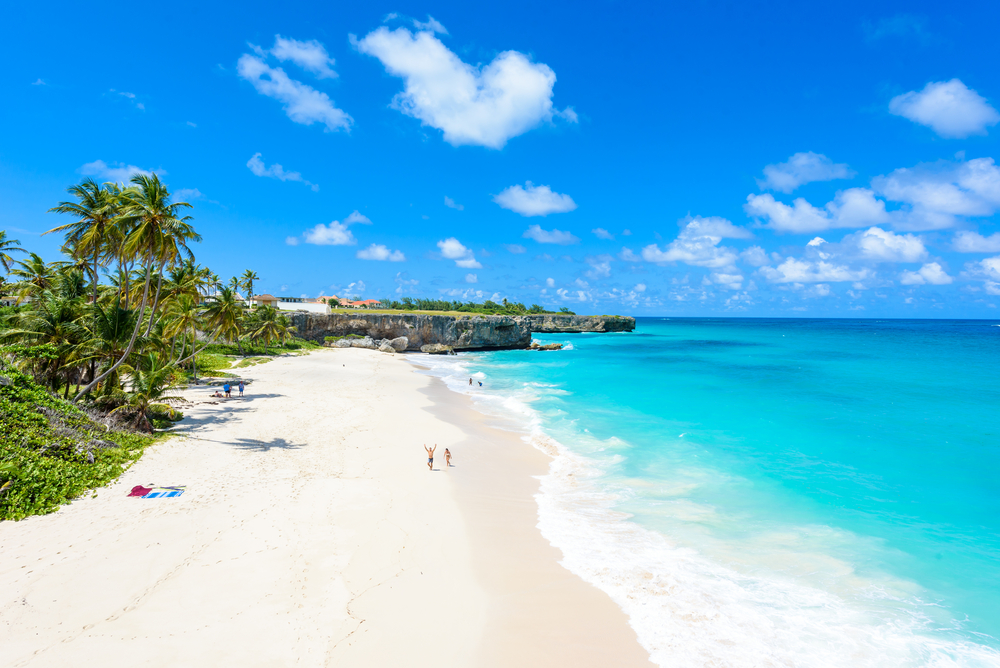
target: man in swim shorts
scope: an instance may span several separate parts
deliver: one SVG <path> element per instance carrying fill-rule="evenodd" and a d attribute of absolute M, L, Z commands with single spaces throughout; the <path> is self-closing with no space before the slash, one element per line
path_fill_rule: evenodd
<path fill-rule="evenodd" d="M 424 444 L 425 451 L 427 452 L 428 458 L 427 463 L 429 470 L 433 470 L 433 463 L 434 453 L 436 449 L 436 443 L 433 448 L 429 448 Z"/>

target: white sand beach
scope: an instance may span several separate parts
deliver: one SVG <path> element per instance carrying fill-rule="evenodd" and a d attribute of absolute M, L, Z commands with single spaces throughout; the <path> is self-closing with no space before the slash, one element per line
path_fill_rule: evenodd
<path fill-rule="evenodd" d="M 192 401 L 176 437 L 155 446 L 117 482 L 50 515 L 0 524 L 0 660 L 2 666 L 625 666 L 652 666 L 622 611 L 604 594 L 557 564 L 561 554 L 538 533 L 534 495 L 548 459 L 513 435 L 487 427 L 465 398 L 419 372 L 406 358 L 362 349 L 325 349 L 306 356 L 281 358 L 246 370 L 247 399 L 210 400 L 207 387 L 184 392 Z M 186 485 L 182 497 L 156 499 L 128 498 L 130 488 L 139 485 Z M 433 473 L 427 470 L 424 443 L 438 445 Z M 444 448 L 455 454 L 455 468 L 444 470 Z"/>

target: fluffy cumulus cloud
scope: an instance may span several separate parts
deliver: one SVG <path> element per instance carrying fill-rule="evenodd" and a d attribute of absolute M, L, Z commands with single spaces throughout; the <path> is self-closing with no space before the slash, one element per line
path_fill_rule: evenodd
<path fill-rule="evenodd" d="M 872 273 L 868 268 L 852 269 L 848 266 L 822 260 L 814 261 L 788 257 L 776 267 L 765 266 L 758 270 L 763 277 L 774 283 L 818 283 L 860 281 L 870 277 Z"/>
<path fill-rule="evenodd" d="M 607 240 L 614 240 L 615 236 L 603 228 L 596 228 L 591 230 L 592 232 L 597 238 Z"/>
<path fill-rule="evenodd" d="M 824 155 L 811 152 L 802 152 L 792 155 L 786 162 L 765 166 L 763 171 L 766 178 L 756 180 L 760 188 L 789 193 L 801 185 L 811 182 L 851 178 L 856 174 L 845 164 L 836 164 Z"/>
<path fill-rule="evenodd" d="M 677 238 L 662 250 L 655 243 L 642 249 L 642 258 L 648 262 L 660 264 L 679 261 L 691 265 L 712 268 L 732 267 L 739 256 L 737 251 L 731 248 L 719 245 L 724 238 L 747 239 L 753 236 L 749 230 L 734 225 L 729 221 L 720 217 L 690 217 L 681 221 L 683 226 Z"/>
<path fill-rule="evenodd" d="M 740 257 L 748 264 L 755 267 L 762 266 L 770 262 L 770 258 L 764 249 L 759 246 L 751 246 L 740 253 Z"/>
<path fill-rule="evenodd" d="M 1000 252 L 1000 232 L 991 235 L 987 237 L 973 231 L 964 230 L 957 233 L 954 238 L 952 243 L 953 249 L 959 252 L 972 253 L 989 253 Z"/>
<path fill-rule="evenodd" d="M 953 278 L 946 273 L 938 262 L 932 262 L 923 265 L 918 271 L 904 271 L 900 276 L 900 282 L 905 285 L 921 285 L 925 284 L 940 285 L 949 284 L 953 282 Z"/>
<path fill-rule="evenodd" d="M 121 163 L 113 163 L 109 164 L 99 159 L 90 163 L 86 163 L 79 168 L 79 173 L 84 176 L 91 176 L 120 183 L 128 183 L 132 177 L 138 175 L 151 176 L 155 174 L 163 177 L 167 172 L 161 169 L 145 169 L 132 165 Z"/>
<path fill-rule="evenodd" d="M 873 191 L 865 188 L 852 188 L 837 193 L 834 200 L 828 203 L 822 208 L 815 207 L 803 198 L 796 198 L 791 206 L 776 200 L 771 194 L 749 195 L 744 208 L 747 214 L 779 233 L 813 233 L 833 228 L 849 228 L 888 223 L 890 219 L 884 202 L 875 198 Z"/>
<path fill-rule="evenodd" d="M 577 208 L 576 204 L 569 195 L 553 192 L 548 185 L 535 186 L 528 180 L 524 187 L 517 185 L 511 186 L 493 196 L 493 200 L 501 207 L 515 212 L 525 216 L 546 216 L 550 214 L 568 212 Z"/>
<path fill-rule="evenodd" d="M 342 221 L 333 220 L 329 225 L 319 224 L 305 232 L 302 236 L 302 240 L 306 243 L 316 245 L 353 245 L 358 242 L 349 228 L 351 224 L 371 224 L 371 220 L 356 210 Z M 298 245 L 299 241 L 298 237 L 288 237 L 285 242 L 289 245 Z M 366 258 L 361 259 L 380 259 L 379 258 Z"/>
<path fill-rule="evenodd" d="M 380 261 L 400 262 L 405 261 L 405 256 L 400 250 L 391 250 L 385 245 L 372 243 L 369 247 L 359 250 L 356 254 L 357 259 Z"/>
<path fill-rule="evenodd" d="M 473 251 L 465 246 L 455 237 L 450 238 L 436 242 L 441 254 L 445 259 L 454 260 L 457 266 L 469 269 L 477 269 L 483 266 L 475 259 Z"/>
<path fill-rule="evenodd" d="M 240 77 L 253 85 L 257 92 L 280 102 L 286 114 L 293 122 L 306 125 L 322 123 L 328 131 L 349 130 L 354 121 L 347 113 L 336 107 L 328 95 L 288 76 L 281 67 L 271 67 L 266 61 L 268 53 L 258 47 L 253 47 L 256 55 L 244 54 L 238 59 L 237 72 Z M 320 78 L 336 76 L 330 67 L 333 61 L 327 56 L 324 48 L 317 42 L 300 42 L 279 37 L 270 53 L 280 60 L 290 60 Z"/>
<path fill-rule="evenodd" d="M 954 79 L 944 82 L 929 82 L 920 92 L 912 91 L 895 97 L 889 102 L 889 112 L 933 129 L 940 136 L 948 138 L 962 138 L 977 134 L 986 134 L 986 128 L 1000 122 L 1000 114 L 981 96 L 958 79 Z"/>
<path fill-rule="evenodd" d="M 591 268 L 585 272 L 585 275 L 593 280 L 610 277 L 611 273 L 611 263 L 613 259 L 610 255 L 601 255 L 586 258 L 586 262 Z"/>
<path fill-rule="evenodd" d="M 921 238 L 911 234 L 898 234 L 875 227 L 848 235 L 840 242 L 841 249 L 861 259 L 879 262 L 918 262 L 926 257 L 927 251 Z"/>
<path fill-rule="evenodd" d="M 390 74 L 404 80 L 404 90 L 394 97 L 392 105 L 403 113 L 418 119 L 424 124 L 442 131 L 445 140 L 453 145 L 478 145 L 496 149 L 502 148 L 509 140 L 558 115 L 553 108 L 552 98 L 556 75 L 547 65 L 533 62 L 525 55 L 516 51 L 503 51 L 487 65 L 480 67 L 465 63 L 436 37 L 429 18 L 427 29 L 412 33 L 403 27 L 392 30 L 382 26 L 354 43 L 359 52 L 376 57 Z"/>
<path fill-rule="evenodd" d="M 283 166 L 277 163 L 267 166 L 262 159 L 262 153 L 255 153 L 248 162 L 247 166 L 255 176 L 273 178 L 283 181 L 291 181 L 300 182 L 309 187 L 314 191 L 319 191 L 319 186 L 303 178 L 299 172 L 290 171 L 286 171 Z"/>
<path fill-rule="evenodd" d="M 454 209 L 461 211 L 464 210 L 464 205 L 456 203 L 453 199 L 447 196 L 444 196 L 444 203 L 446 207 Z"/>
<path fill-rule="evenodd" d="M 306 243 L 317 245 L 353 245 L 357 243 L 355 238 L 347 225 L 336 220 L 327 225 L 320 223 L 304 233 L 303 238 Z"/>
<path fill-rule="evenodd" d="M 889 200 L 902 203 L 905 208 L 894 213 L 895 225 L 903 229 L 918 230 L 941 229 L 956 225 L 960 217 L 975 217 L 990 216 L 1000 208 L 1000 170 L 991 158 L 980 158 L 956 163 L 945 162 L 898 169 L 885 176 L 876 177 L 872 183 L 875 191 Z"/>
<path fill-rule="evenodd" d="M 544 243 L 562 245 L 568 245 L 577 243 L 581 240 L 569 232 L 556 229 L 546 230 L 537 225 L 532 225 L 524 232 L 522 236 L 533 240 L 539 243 Z"/>
<path fill-rule="evenodd" d="M 286 38 L 276 34 L 275 43 L 270 52 L 274 57 L 283 62 L 290 61 L 319 78 L 334 78 L 339 75 L 331 68 L 335 63 L 334 59 L 329 56 L 323 44 L 316 40 L 304 41 Z"/>

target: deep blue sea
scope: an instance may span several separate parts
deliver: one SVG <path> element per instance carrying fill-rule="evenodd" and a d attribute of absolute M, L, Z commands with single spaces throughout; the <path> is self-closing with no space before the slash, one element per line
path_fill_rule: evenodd
<path fill-rule="evenodd" d="M 478 408 L 556 457 L 538 495 L 540 530 L 563 554 L 566 567 L 607 592 L 627 613 L 642 642 L 660 666 L 1000 666 L 1000 321 L 639 318 L 635 333 L 535 336 L 540 341 L 568 344 L 559 352 L 508 351 L 425 358 L 453 390 L 471 393 Z M 484 382 L 469 389 L 469 376 Z"/>

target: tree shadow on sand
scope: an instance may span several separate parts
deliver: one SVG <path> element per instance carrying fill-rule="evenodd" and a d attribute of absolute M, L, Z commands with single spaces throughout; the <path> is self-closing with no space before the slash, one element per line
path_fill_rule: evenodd
<path fill-rule="evenodd" d="M 263 452 L 267 452 L 273 449 L 277 449 L 290 450 L 305 447 L 306 444 L 289 442 L 287 439 L 276 437 L 266 441 L 256 439 L 244 438 L 240 438 L 224 442 L 241 449 Z"/>

